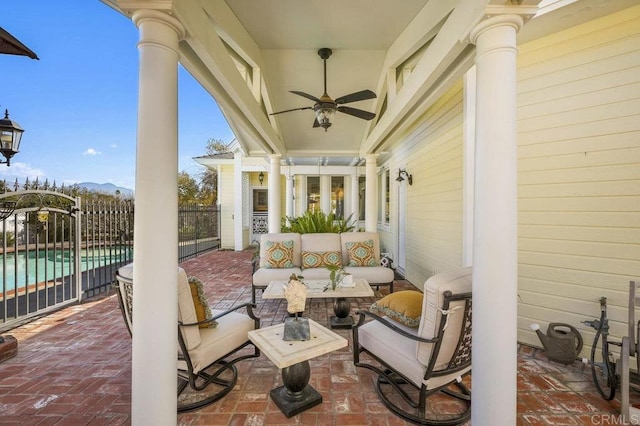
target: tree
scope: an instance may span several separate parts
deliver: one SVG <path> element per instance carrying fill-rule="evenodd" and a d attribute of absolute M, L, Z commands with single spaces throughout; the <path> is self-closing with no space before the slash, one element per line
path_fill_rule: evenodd
<path fill-rule="evenodd" d="M 200 190 L 199 197 L 201 202 L 206 205 L 215 204 L 217 201 L 217 193 L 218 179 L 217 170 L 208 168 L 206 168 L 200 175 Z M 226 144 L 220 139 L 211 138 L 207 142 L 205 150 L 207 155 L 213 155 L 230 152 L 230 143 Z"/>
<path fill-rule="evenodd" d="M 187 172 L 181 171 L 178 175 L 178 204 L 184 204 L 195 203 L 199 202 L 199 188 L 197 183 Z"/>
<path fill-rule="evenodd" d="M 213 155 L 217 154 L 230 152 L 230 147 L 231 143 L 226 144 L 220 139 L 211 138 L 207 141 L 206 152 L 207 155 Z"/>

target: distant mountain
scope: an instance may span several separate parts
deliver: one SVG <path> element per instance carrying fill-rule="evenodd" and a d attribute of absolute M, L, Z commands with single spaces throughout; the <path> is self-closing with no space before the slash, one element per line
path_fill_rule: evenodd
<path fill-rule="evenodd" d="M 102 193 L 115 194 L 118 190 L 122 196 L 129 197 L 133 196 L 133 190 L 126 188 L 117 186 L 111 183 L 105 183 L 101 184 L 92 182 L 82 182 L 77 184 L 78 186 L 86 189 L 90 191 L 100 192 Z"/>

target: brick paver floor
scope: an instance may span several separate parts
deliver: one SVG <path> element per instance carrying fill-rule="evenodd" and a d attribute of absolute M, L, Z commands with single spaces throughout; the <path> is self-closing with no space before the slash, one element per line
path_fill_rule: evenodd
<path fill-rule="evenodd" d="M 0 424 L 46 425 L 128 425 L 130 421 L 131 397 L 131 342 L 120 313 L 116 294 L 112 294 L 55 312 L 7 332 L 19 340 L 18 355 L 0 364 Z M 325 402 L 288 420 L 268 397 L 269 390 L 281 384 L 280 371 L 264 356 L 239 363 L 239 378 L 235 389 L 222 400 L 196 411 L 178 415 L 178 424 L 183 425 L 400 425 L 407 424 L 388 411 L 378 399 L 373 386 L 373 375 L 367 370 L 354 368 L 350 346 L 311 360 L 311 383 L 323 396 Z M 620 403 L 603 401 L 593 388 L 588 368 L 579 363 L 567 366 L 548 362 L 542 351 L 522 345 L 518 359 L 518 425 L 594 425 L 621 424 L 617 412 Z M 188 274 L 196 276 L 205 283 L 207 296 L 213 306 L 223 308 L 250 300 L 251 252 L 215 251 L 182 263 Z M 259 296 L 256 312 L 264 325 L 282 322 L 286 315 L 286 303 L 275 300 L 264 301 Z M 325 325 L 332 310 L 331 300 L 308 300 L 308 315 Z M 397 290 L 413 287 L 409 282 L 400 280 L 395 283 Z M 367 307 L 374 299 L 363 298 L 356 301 L 360 307 Z M 350 330 L 336 331 L 350 340 Z"/>

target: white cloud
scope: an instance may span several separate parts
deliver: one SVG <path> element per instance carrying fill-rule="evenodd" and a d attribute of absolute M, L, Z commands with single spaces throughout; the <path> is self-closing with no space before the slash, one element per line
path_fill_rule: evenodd
<path fill-rule="evenodd" d="M 82 154 L 84 155 L 88 155 L 93 156 L 102 154 L 101 152 L 96 150 L 93 148 L 89 148 Z"/>
<path fill-rule="evenodd" d="M 45 172 L 41 170 L 36 168 L 32 168 L 29 164 L 20 162 L 11 162 L 10 168 L 0 164 L 0 176 L 13 179 L 17 178 L 21 180 L 25 178 L 29 178 L 31 180 L 37 178 L 41 179 L 45 177 Z"/>
<path fill-rule="evenodd" d="M 118 148 L 118 145 L 114 143 L 115 144 L 111 144 L 110 146 L 113 150 L 114 149 Z"/>

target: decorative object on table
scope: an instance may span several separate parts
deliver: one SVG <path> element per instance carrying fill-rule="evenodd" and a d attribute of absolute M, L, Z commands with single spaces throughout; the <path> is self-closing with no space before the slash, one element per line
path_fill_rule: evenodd
<path fill-rule="evenodd" d="M 301 277 L 292 274 L 288 282 L 284 288 L 284 294 L 287 301 L 287 312 L 295 316 L 284 319 L 285 323 L 283 336 L 283 340 L 288 341 L 302 341 L 310 339 L 310 332 L 308 319 L 299 317 L 304 310 L 306 302 L 306 296 L 307 290 L 305 285 L 300 281 Z"/>
<path fill-rule="evenodd" d="M 325 266 L 330 272 L 329 278 L 330 282 L 324 290 L 328 290 L 331 286 L 331 290 L 335 291 L 338 285 L 346 287 L 353 287 L 354 285 L 353 276 L 347 272 L 340 266 L 330 265 Z"/>

